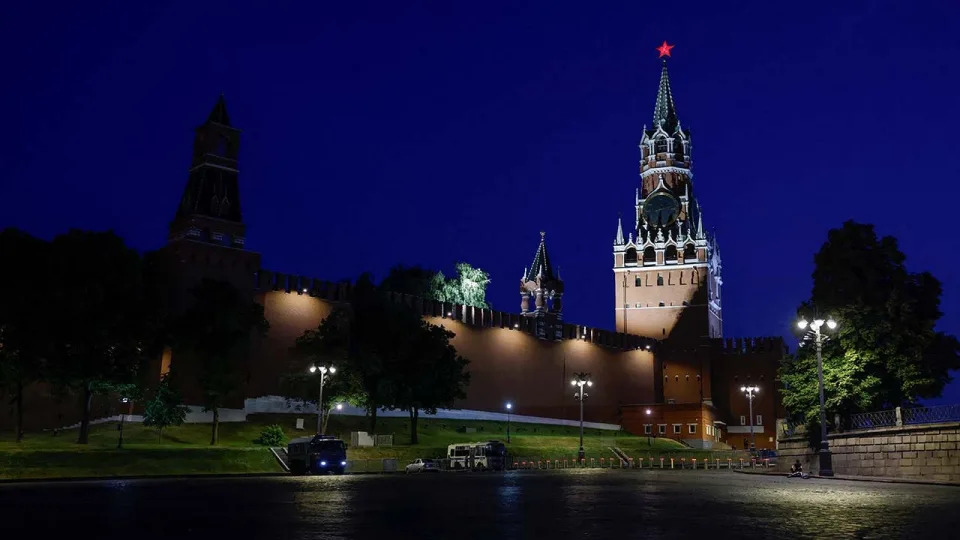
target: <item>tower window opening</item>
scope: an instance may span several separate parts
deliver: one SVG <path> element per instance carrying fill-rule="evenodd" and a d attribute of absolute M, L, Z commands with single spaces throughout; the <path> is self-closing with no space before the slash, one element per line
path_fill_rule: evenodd
<path fill-rule="evenodd" d="M 661 274 L 658 274 L 657 277 L 657 283 L 656 281 L 657 286 L 663 286 L 664 282 L 663 277 Z"/>
<path fill-rule="evenodd" d="M 626 250 L 624 262 L 627 264 L 637 264 L 637 252 L 635 248 L 630 248 Z"/>
<path fill-rule="evenodd" d="M 660 138 L 655 141 L 655 153 L 657 154 L 664 153 L 668 152 L 668 146 L 666 138 Z"/>
<path fill-rule="evenodd" d="M 635 286 L 638 287 L 642 286 L 642 276 L 638 275 L 636 276 L 635 277 Z"/>
<path fill-rule="evenodd" d="M 683 256 L 685 262 L 689 261 L 693 261 L 697 259 L 696 249 L 694 244 L 688 244 L 684 247 Z"/>
<path fill-rule="evenodd" d="M 643 260 L 644 264 L 652 264 L 656 263 L 656 255 L 655 251 L 653 247 L 648 247 L 644 249 L 643 256 Z"/>
<path fill-rule="evenodd" d="M 660 303 L 659 301 L 659 307 L 665 307 L 665 303 L 661 301 Z"/>
<path fill-rule="evenodd" d="M 666 247 L 665 254 L 665 261 L 668 263 L 677 263 L 678 253 L 676 246 L 671 245 Z"/>

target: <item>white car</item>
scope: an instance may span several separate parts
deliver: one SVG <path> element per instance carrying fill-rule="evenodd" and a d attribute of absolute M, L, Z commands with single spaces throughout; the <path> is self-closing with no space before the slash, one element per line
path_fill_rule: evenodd
<path fill-rule="evenodd" d="M 418 459 L 405 466 L 405 472 L 408 473 L 437 472 L 440 470 L 439 465 L 435 460 L 429 459 Z"/>

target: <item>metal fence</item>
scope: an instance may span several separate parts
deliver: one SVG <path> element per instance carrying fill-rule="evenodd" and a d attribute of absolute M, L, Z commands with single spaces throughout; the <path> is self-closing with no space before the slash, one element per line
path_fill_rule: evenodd
<path fill-rule="evenodd" d="M 862 413 L 851 415 L 850 422 L 852 429 L 867 429 L 881 427 L 924 424 L 946 422 L 955 422 L 960 421 L 960 404 L 930 407 L 902 408 L 898 407 L 891 410 Z"/>
<path fill-rule="evenodd" d="M 949 405 L 932 407 L 922 407 L 907 409 L 903 409 L 902 414 L 903 424 L 921 424 L 960 421 L 960 404 Z"/>
<path fill-rule="evenodd" d="M 880 411 L 854 414 L 850 416 L 851 427 L 854 429 L 867 429 L 871 428 L 897 425 L 897 410 Z"/>

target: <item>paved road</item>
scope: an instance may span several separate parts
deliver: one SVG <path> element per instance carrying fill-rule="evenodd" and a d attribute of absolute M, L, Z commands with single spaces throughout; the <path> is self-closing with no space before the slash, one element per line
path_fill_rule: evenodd
<path fill-rule="evenodd" d="M 702 538 L 843 537 L 870 538 L 956 538 L 960 527 L 960 488 L 811 479 L 805 480 L 715 471 L 632 471 L 582 470 L 578 471 L 355 476 L 107 481 L 0 485 L 0 518 L 3 531 L 29 530 L 29 538 L 69 537 L 143 539 L 213 539 L 272 538 L 284 540 L 331 538 L 441 538 L 677 538 L 703 534 Z"/>

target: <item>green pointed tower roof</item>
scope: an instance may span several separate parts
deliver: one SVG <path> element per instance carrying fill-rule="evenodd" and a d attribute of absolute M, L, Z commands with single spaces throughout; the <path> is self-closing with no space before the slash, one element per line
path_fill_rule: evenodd
<path fill-rule="evenodd" d="M 225 103 L 224 95 L 221 94 L 209 116 L 207 121 L 220 124 L 226 126 L 231 126 Z"/>
<path fill-rule="evenodd" d="M 554 280 L 555 278 L 547 251 L 545 244 L 545 232 L 541 232 L 541 240 L 534 258 L 533 262 L 528 271 L 526 277 L 526 281 L 535 281 L 540 274 L 545 281 Z"/>
<path fill-rule="evenodd" d="M 664 59 L 653 118 L 653 131 L 662 126 L 666 132 L 671 133 L 676 129 L 679 123 L 671 90 L 666 60 Z"/>

